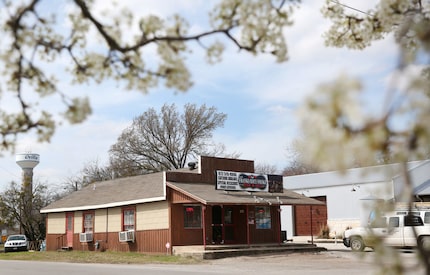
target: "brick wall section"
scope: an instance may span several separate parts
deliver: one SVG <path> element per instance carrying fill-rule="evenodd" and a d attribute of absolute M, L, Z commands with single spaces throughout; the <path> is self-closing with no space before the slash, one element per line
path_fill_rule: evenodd
<path fill-rule="evenodd" d="M 306 205 L 302 206 L 298 205 L 294 207 L 295 227 L 295 234 L 293 235 L 300 236 L 311 236 L 311 228 L 312 230 L 312 235 L 317 236 L 320 234 L 321 228 L 327 225 L 327 209 L 326 205 L 316 206 L 310 206 Z M 327 197 L 313 197 L 315 199 L 325 202 Z M 310 225 L 312 220 L 312 226 Z"/>

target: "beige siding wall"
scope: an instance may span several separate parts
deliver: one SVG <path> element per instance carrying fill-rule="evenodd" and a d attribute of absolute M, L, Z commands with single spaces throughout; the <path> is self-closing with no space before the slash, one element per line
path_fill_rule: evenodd
<path fill-rule="evenodd" d="M 48 214 L 47 225 L 47 234 L 65 234 L 66 224 L 65 215 L 64 211 L 63 213 L 50 213 Z"/>
<path fill-rule="evenodd" d="M 137 205 L 136 210 L 136 230 L 142 230 L 165 229 L 169 228 L 168 205 L 167 201 L 162 202 L 148 203 Z M 94 229 L 95 233 L 112 232 L 118 232 L 122 230 L 122 207 L 115 207 L 117 208 L 101 209 L 95 211 Z M 48 234 L 65 234 L 65 212 L 61 213 L 50 213 L 48 216 Z M 83 229 L 83 211 L 76 211 L 74 214 L 74 233 L 81 233 Z"/>
<path fill-rule="evenodd" d="M 83 213 L 80 211 L 76 211 L 74 214 L 74 233 L 82 233 L 83 227 Z"/>
<path fill-rule="evenodd" d="M 114 208 L 109 208 L 108 215 L 108 231 L 111 232 L 117 232 L 121 231 L 122 225 L 121 226 L 122 218 L 122 208 L 118 207 Z"/>
<path fill-rule="evenodd" d="M 107 228 L 107 215 L 108 211 L 105 209 L 95 210 L 94 230 L 95 233 L 106 232 Z"/>
<path fill-rule="evenodd" d="M 138 205 L 136 209 L 136 230 L 141 230 L 162 229 L 166 229 L 169 227 L 168 208 L 168 204 L 165 200 L 161 202 L 147 203 Z"/>

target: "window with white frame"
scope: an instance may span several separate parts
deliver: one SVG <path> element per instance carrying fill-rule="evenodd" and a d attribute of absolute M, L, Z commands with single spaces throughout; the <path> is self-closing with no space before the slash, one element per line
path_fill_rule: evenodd
<path fill-rule="evenodd" d="M 123 226 L 122 224 L 123 231 L 126 231 L 135 230 L 135 208 L 127 208 L 123 209 Z"/>
<path fill-rule="evenodd" d="M 82 215 L 84 216 L 83 229 L 83 233 L 91 233 L 93 232 L 94 220 L 94 213 L 92 212 L 86 212 Z"/>

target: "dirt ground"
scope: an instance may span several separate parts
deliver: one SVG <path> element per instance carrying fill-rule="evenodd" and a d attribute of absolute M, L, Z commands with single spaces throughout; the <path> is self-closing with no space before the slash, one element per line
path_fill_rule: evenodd
<path fill-rule="evenodd" d="M 234 265 L 240 269 L 255 273 L 257 271 L 269 274 L 276 274 L 281 270 L 288 270 L 288 274 L 298 274 L 302 275 L 309 274 L 329 274 L 346 274 L 350 275 L 381 274 L 393 274 L 395 269 L 400 268 L 399 263 L 404 267 L 403 274 L 426 274 L 422 265 L 418 265 L 417 255 L 415 251 L 408 251 L 396 250 L 398 258 L 387 255 L 381 258 L 373 250 L 369 249 L 361 253 L 356 253 L 345 247 L 341 244 L 322 244 L 318 246 L 325 246 L 328 251 L 316 253 L 293 253 L 253 256 L 246 256 L 213 260 L 211 264 L 215 265 L 226 266 Z"/>

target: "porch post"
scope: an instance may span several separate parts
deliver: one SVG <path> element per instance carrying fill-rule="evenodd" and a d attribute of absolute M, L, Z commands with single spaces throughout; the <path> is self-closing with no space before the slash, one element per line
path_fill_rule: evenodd
<path fill-rule="evenodd" d="M 312 211 L 313 213 L 312 209 L 312 205 L 310 205 L 310 222 L 311 238 L 311 244 L 314 244 L 313 233 L 313 220 L 312 213 L 313 215 Z"/>
<path fill-rule="evenodd" d="M 247 230 L 247 243 L 249 247 L 250 245 L 250 236 L 249 221 L 249 205 L 246 205 L 246 218 L 247 228 L 246 226 Z"/>
<path fill-rule="evenodd" d="M 202 220 L 203 232 L 203 241 L 204 249 L 206 249 L 206 230 L 205 213 L 206 207 L 204 204 L 202 207 L 202 218 L 203 222 Z"/>
<path fill-rule="evenodd" d="M 278 243 L 280 246 L 281 242 L 281 210 L 280 205 L 277 206 L 277 210 L 278 216 L 277 214 L 278 232 Z"/>

